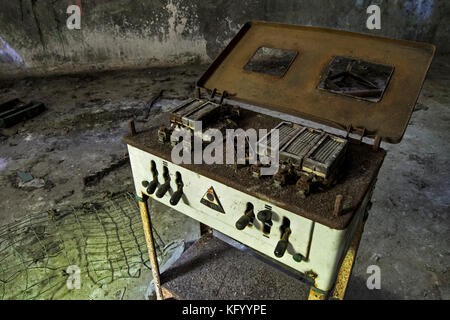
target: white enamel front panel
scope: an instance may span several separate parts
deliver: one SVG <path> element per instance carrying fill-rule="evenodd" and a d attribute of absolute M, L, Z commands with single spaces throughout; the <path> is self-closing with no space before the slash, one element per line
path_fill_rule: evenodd
<path fill-rule="evenodd" d="M 164 162 L 168 168 L 171 179 L 171 188 L 163 198 L 159 199 L 154 194 L 149 196 L 153 199 L 161 202 L 219 231 L 240 242 L 301 272 L 313 271 L 317 275 L 316 284 L 320 290 L 328 291 L 334 282 L 338 266 L 349 238 L 352 224 L 345 230 L 335 230 L 292 213 L 276 206 L 267 201 L 262 200 L 169 162 L 164 161 L 158 157 L 131 146 L 128 146 L 129 153 L 135 186 L 137 195 L 147 194 L 146 189 L 142 185 L 142 180 L 151 181 L 152 177 L 150 169 L 151 160 L 155 161 L 158 172 L 159 183 L 163 183 L 162 175 Z M 255 215 L 269 205 L 273 213 L 273 224 L 269 236 L 263 235 L 261 222 L 255 217 L 254 225 L 241 231 L 235 227 L 235 223 L 244 213 L 248 202 L 253 203 Z M 290 236 L 288 249 L 282 258 L 275 258 L 274 250 L 281 236 L 280 226 L 284 217 L 289 218 L 292 232 Z M 205 206 L 200 201 L 210 187 L 213 187 L 224 210 L 224 214 Z M 181 174 L 184 185 L 184 196 L 176 206 L 172 206 L 169 201 L 172 194 L 176 191 L 175 176 L 177 171 Z M 293 256 L 297 252 L 308 259 L 301 262 L 294 261 Z M 257 178 L 254 183 L 258 183 Z"/>

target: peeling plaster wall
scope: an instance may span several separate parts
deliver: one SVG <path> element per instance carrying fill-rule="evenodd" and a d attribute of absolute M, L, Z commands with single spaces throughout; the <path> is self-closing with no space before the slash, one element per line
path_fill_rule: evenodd
<path fill-rule="evenodd" d="M 244 0 L 30 0 L 0 0 L 0 76 L 84 71 L 92 69 L 102 69 L 201 62 L 210 62 L 223 48 L 245 22 L 253 19 L 334 28 L 380 35 L 403 39 L 432 42 L 438 46 L 438 54 L 450 53 L 449 33 L 450 1 L 442 0 Z M 371 3 L 380 5 L 382 13 L 382 30 L 366 30 L 366 9 Z M 81 30 L 70 30 L 66 27 L 67 7 L 72 4 L 80 4 L 82 9 Z"/>

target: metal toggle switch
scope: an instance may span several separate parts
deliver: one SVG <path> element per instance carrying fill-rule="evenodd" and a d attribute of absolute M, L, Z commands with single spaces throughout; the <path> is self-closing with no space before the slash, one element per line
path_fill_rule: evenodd
<path fill-rule="evenodd" d="M 170 180 L 167 180 L 164 184 L 160 185 L 156 192 L 156 196 L 159 198 L 162 198 L 167 192 L 170 188 Z"/>
<path fill-rule="evenodd" d="M 263 224 L 263 233 L 265 234 L 269 234 L 271 229 L 272 223 L 273 225 L 271 218 L 272 220 L 272 211 L 267 209 L 265 210 L 259 211 L 257 215 L 258 220 L 260 220 Z"/>
<path fill-rule="evenodd" d="M 154 193 L 158 185 L 158 171 L 157 171 L 155 162 L 152 159 L 151 164 L 151 171 L 153 178 L 153 179 L 150 183 L 147 181 L 143 181 L 142 184 L 146 189 L 146 192 L 150 195 Z"/>
<path fill-rule="evenodd" d="M 163 168 L 163 177 L 165 182 L 161 185 L 159 187 L 156 192 L 156 197 L 161 198 L 165 195 L 170 188 L 170 176 L 168 170 L 168 169 L 165 165 Z"/>
<path fill-rule="evenodd" d="M 283 256 L 287 249 L 288 245 L 288 238 L 291 233 L 291 230 L 288 226 L 284 231 L 284 232 L 281 238 L 278 242 L 276 247 L 274 251 L 275 256 L 279 258 L 283 257 Z"/>
<path fill-rule="evenodd" d="M 253 221 L 255 217 L 255 215 L 253 211 L 253 205 L 250 203 L 248 203 L 244 215 L 239 218 L 235 225 L 238 230 L 242 230 L 250 224 L 254 222 Z"/>
<path fill-rule="evenodd" d="M 158 181 L 159 180 L 155 179 L 151 181 L 148 186 L 146 190 L 149 195 L 153 194 L 155 191 L 158 185 Z"/>
<path fill-rule="evenodd" d="M 181 178 L 181 174 L 178 172 L 176 172 L 176 180 L 175 180 L 177 187 L 177 191 L 174 192 L 170 200 L 170 204 L 173 205 L 177 205 L 183 194 L 183 187 L 184 185 Z"/>

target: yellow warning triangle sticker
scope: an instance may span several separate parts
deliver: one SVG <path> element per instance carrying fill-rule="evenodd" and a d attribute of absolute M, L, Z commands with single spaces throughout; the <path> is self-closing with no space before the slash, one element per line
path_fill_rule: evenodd
<path fill-rule="evenodd" d="M 213 187 L 211 186 L 207 191 L 202 198 L 200 202 L 205 205 L 212 209 L 222 213 L 226 213 L 225 212 L 221 204 Z"/>

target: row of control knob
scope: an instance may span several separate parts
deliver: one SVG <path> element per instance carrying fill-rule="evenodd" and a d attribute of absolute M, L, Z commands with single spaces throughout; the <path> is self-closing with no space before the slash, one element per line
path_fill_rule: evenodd
<path fill-rule="evenodd" d="M 142 186 L 145 188 L 148 195 L 152 195 L 156 192 L 156 198 L 162 198 L 167 193 L 170 188 L 171 184 L 171 180 L 168 169 L 165 165 L 163 168 L 163 177 L 164 183 L 160 184 L 158 178 L 158 173 L 155 162 L 152 160 L 151 165 L 152 181 L 148 181 L 146 180 L 142 181 Z M 184 185 L 182 181 L 181 174 L 177 171 L 175 181 L 177 189 L 172 195 L 170 199 L 170 204 L 175 206 L 179 202 L 183 195 L 183 187 Z"/>
<path fill-rule="evenodd" d="M 171 178 L 167 167 L 163 165 L 163 172 L 162 177 L 164 182 L 161 185 L 158 179 L 158 173 L 155 162 L 151 160 L 151 169 L 152 179 L 151 181 L 143 180 L 141 185 L 146 189 L 146 193 L 149 195 L 155 194 L 157 198 L 163 198 L 171 187 Z M 288 239 L 291 233 L 290 224 L 288 219 L 284 219 L 281 229 L 281 237 L 276 246 L 274 251 L 274 255 L 279 258 L 283 257 L 288 247 Z M 244 214 L 236 221 L 235 225 L 238 230 L 243 230 L 248 226 L 253 225 L 255 217 L 253 204 L 248 203 Z M 262 223 L 262 230 L 264 234 L 269 234 L 273 224 L 272 219 L 273 211 L 266 209 L 258 212 L 256 216 L 258 220 Z M 180 173 L 176 171 L 175 178 L 176 190 L 172 195 L 170 199 L 170 204 L 174 206 L 178 204 L 183 195 L 183 181 Z"/>
<path fill-rule="evenodd" d="M 289 219 L 284 219 L 282 227 L 282 234 L 281 238 L 278 242 L 276 247 L 274 251 L 274 255 L 279 258 L 283 257 L 283 256 L 287 249 L 288 245 L 288 239 L 291 233 L 291 230 L 289 226 Z M 239 218 L 235 225 L 238 230 L 244 230 L 248 226 L 253 224 L 255 216 L 253 209 L 254 209 L 252 204 L 248 202 L 244 215 Z M 271 232 L 270 231 L 272 224 L 272 211 L 267 209 L 257 212 L 257 218 L 263 225 L 263 233 L 267 234 Z"/>

